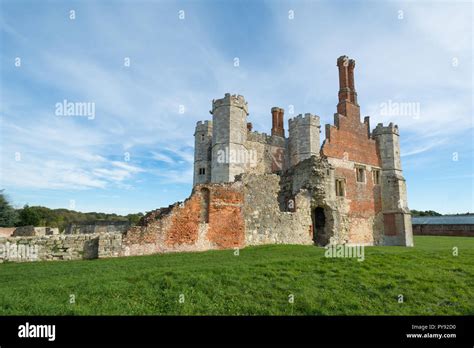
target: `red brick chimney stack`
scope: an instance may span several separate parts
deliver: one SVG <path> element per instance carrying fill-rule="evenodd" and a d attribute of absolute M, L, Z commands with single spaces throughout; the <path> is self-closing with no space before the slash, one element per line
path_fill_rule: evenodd
<path fill-rule="evenodd" d="M 271 134 L 277 136 L 284 137 L 284 119 L 283 121 L 284 115 L 284 109 L 278 107 L 274 107 L 271 109 L 272 117 L 272 127 Z"/>
<path fill-rule="evenodd" d="M 357 105 L 357 94 L 355 89 L 354 76 L 355 61 L 354 59 L 350 59 L 348 63 L 348 77 L 350 93 L 350 101 L 355 104 Z"/>
<path fill-rule="evenodd" d="M 348 101 L 350 101 L 350 93 L 351 91 L 349 85 L 349 58 L 346 56 L 342 56 L 337 59 L 337 64 L 339 71 L 339 82 L 340 86 L 339 93 L 339 102 Z"/>
<path fill-rule="evenodd" d="M 337 108 L 338 114 L 346 116 L 354 121 L 360 122 L 360 113 L 359 106 L 357 102 L 357 94 L 355 90 L 354 74 L 355 60 L 350 59 L 346 56 L 342 56 L 337 59 L 337 64 L 339 72 L 339 81 L 340 87 L 338 95 L 339 101 Z"/>

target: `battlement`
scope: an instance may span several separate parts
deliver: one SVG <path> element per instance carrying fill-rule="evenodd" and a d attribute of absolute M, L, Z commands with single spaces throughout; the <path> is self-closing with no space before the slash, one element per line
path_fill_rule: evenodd
<path fill-rule="evenodd" d="M 320 117 L 306 112 L 304 115 L 300 114 L 289 120 L 289 133 L 288 146 L 290 158 L 290 165 L 295 165 L 304 160 L 313 156 L 319 156 Z"/>
<path fill-rule="evenodd" d="M 251 131 L 253 132 L 249 132 L 247 136 L 247 140 L 250 141 L 262 143 L 268 143 L 268 138 L 270 138 L 270 136 L 266 133 L 262 133 L 255 131 Z"/>
<path fill-rule="evenodd" d="M 212 130 L 213 126 L 213 124 L 212 120 L 206 120 L 204 121 L 198 121 L 196 124 L 196 131 L 201 130 L 205 131 L 206 130 Z"/>
<path fill-rule="evenodd" d="M 247 141 L 257 142 L 263 144 L 271 145 L 275 146 L 284 147 L 285 145 L 285 139 L 281 137 L 277 136 L 268 135 L 267 133 L 262 133 L 254 131 L 248 133 L 247 137 Z"/>
<path fill-rule="evenodd" d="M 397 125 L 395 125 L 391 122 L 388 126 L 383 126 L 383 123 L 379 123 L 374 130 L 373 129 L 372 136 L 375 137 L 384 134 L 394 134 L 399 135 L 399 130 Z"/>
<path fill-rule="evenodd" d="M 212 109 L 211 114 L 213 114 L 215 109 L 225 106 L 231 106 L 240 108 L 244 110 L 247 115 L 248 115 L 248 104 L 243 96 L 234 94 L 232 96 L 230 93 L 226 93 L 223 99 L 214 99 L 212 102 Z"/>
<path fill-rule="evenodd" d="M 290 128 L 300 126 L 313 126 L 320 127 L 320 117 L 316 115 L 314 115 L 310 113 L 305 113 L 304 116 L 300 114 L 293 118 L 289 119 L 289 126 Z"/>

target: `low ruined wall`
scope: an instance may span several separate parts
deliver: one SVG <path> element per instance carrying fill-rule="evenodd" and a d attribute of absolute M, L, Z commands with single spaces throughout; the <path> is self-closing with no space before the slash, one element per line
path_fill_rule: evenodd
<path fill-rule="evenodd" d="M 434 225 L 429 225 L 413 224 L 413 234 L 418 235 L 423 235 L 446 236 L 455 236 L 474 237 L 474 225 L 462 224 L 456 224 Z"/>
<path fill-rule="evenodd" d="M 102 233 L 100 234 L 78 235 L 55 235 L 0 238 L 0 263 L 6 261 L 23 262 L 38 261 L 61 260 L 73 260 L 90 259 L 120 256 L 121 253 L 122 235 L 118 233 Z"/>
<path fill-rule="evenodd" d="M 36 236 L 55 235 L 59 234 L 59 228 L 45 227 L 26 226 L 22 226 L 16 228 L 13 233 L 12 236 L 16 237 L 25 236 Z"/>
<path fill-rule="evenodd" d="M 65 231 L 66 234 L 78 234 L 101 233 L 109 233 L 120 232 L 122 233 L 126 231 L 131 227 L 129 222 L 98 221 L 94 223 L 73 223 L 68 225 Z"/>

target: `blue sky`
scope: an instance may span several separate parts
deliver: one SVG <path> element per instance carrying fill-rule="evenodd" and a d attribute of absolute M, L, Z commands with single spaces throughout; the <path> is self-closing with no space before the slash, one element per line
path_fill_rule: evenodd
<path fill-rule="evenodd" d="M 371 126 L 392 121 L 400 126 L 402 163 L 407 182 L 409 208 L 449 213 L 473 211 L 474 155 L 472 81 L 472 4 L 468 2 L 319 1 L 45 1 L 1 0 L 1 140 L 0 185 L 17 208 L 25 204 L 119 213 L 144 212 L 185 199 L 192 189 L 193 135 L 195 122 L 210 118 L 211 100 L 230 92 L 244 95 L 249 104 L 249 119 L 256 130 L 269 133 L 271 126 L 270 107 L 279 106 L 287 110 L 293 104 L 295 114 L 310 112 L 321 116 L 321 124 L 332 123 L 337 102 L 338 82 L 336 58 L 344 54 L 356 60 L 355 82 L 362 116 L 371 115 Z M 64 100 L 95 103 L 95 118 L 55 115 L 55 104 Z M 384 113 L 382 105 L 389 103 L 416 103 L 420 109 L 419 114 Z M 125 57 L 130 59 L 130 67 L 124 66 Z M 21 66 L 15 66 L 16 58 L 21 58 Z M 234 58 L 239 58 L 239 67 L 234 66 Z M 75 11 L 75 19 L 70 19 L 71 10 Z M 178 17 L 184 10 L 184 20 Z"/>

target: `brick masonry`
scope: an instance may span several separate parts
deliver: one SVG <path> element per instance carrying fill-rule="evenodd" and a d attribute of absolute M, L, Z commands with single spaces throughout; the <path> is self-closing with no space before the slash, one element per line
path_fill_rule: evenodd
<path fill-rule="evenodd" d="M 413 224 L 413 235 L 422 235 L 445 236 L 453 236 L 474 237 L 474 224 L 428 224 L 424 225 L 418 224 Z"/>

